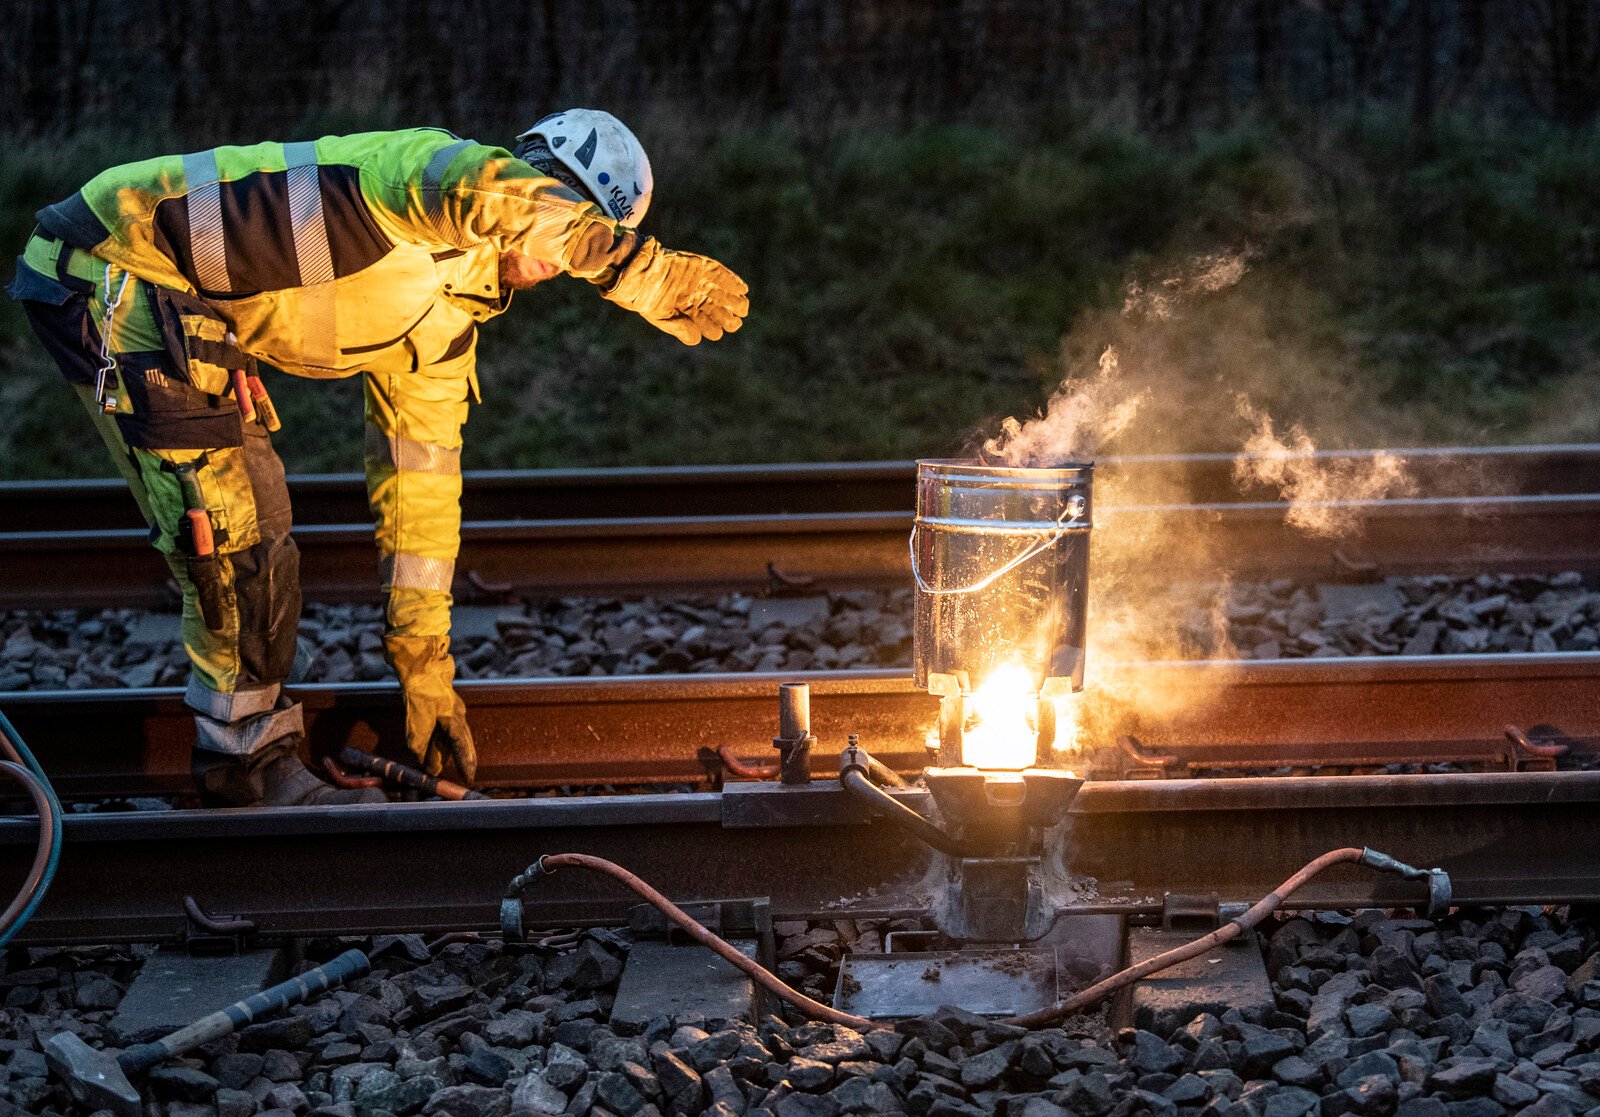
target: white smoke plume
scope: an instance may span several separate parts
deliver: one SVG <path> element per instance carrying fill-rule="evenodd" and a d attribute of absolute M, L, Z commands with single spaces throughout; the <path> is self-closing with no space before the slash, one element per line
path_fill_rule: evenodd
<path fill-rule="evenodd" d="M 1414 487 L 1398 454 L 1348 458 L 1316 454 L 1310 435 L 1299 423 L 1279 438 L 1270 417 L 1249 401 L 1246 394 L 1299 410 L 1317 411 L 1317 390 L 1332 400 L 1328 375 L 1264 312 L 1265 300 L 1239 287 L 1249 272 L 1249 253 L 1242 251 L 1202 256 L 1154 280 L 1129 284 L 1120 307 L 1086 314 L 1062 344 L 1062 364 L 1068 371 L 1039 415 L 1004 420 L 996 434 L 972 448 L 991 464 L 1038 467 L 1117 454 L 1101 464 L 1095 484 L 1097 512 L 1090 567 L 1088 685 L 1070 714 L 1088 748 L 1102 748 L 1122 733 L 1140 734 L 1176 711 L 1195 710 L 1220 695 L 1229 675 L 1223 670 L 1199 673 L 1181 687 L 1151 687 L 1144 673 L 1115 666 L 1154 660 L 1235 658 L 1228 615 L 1233 579 L 1215 535 L 1195 528 L 1195 520 L 1149 515 L 1153 506 L 1205 503 L 1217 498 L 1191 492 L 1192 477 L 1170 469 L 1152 468 L 1124 455 L 1173 452 L 1238 431 L 1244 446 L 1235 463 L 1235 483 L 1269 485 L 1288 505 L 1289 524 L 1326 538 L 1358 528 L 1359 511 L 1347 502 L 1410 493 Z"/>
<path fill-rule="evenodd" d="M 1046 467 L 1093 457 L 1104 443 L 1118 435 L 1132 423 L 1149 397 L 1148 389 L 1132 389 L 1121 379 L 1116 349 L 1108 347 L 1102 351 L 1095 374 L 1086 379 L 1067 379 L 1055 390 L 1044 414 L 1024 422 L 1010 416 L 1001 423 L 1001 433 L 983 443 L 984 460 L 1015 467 Z"/>
<path fill-rule="evenodd" d="M 1123 316 L 1139 315 L 1159 320 L 1169 319 L 1178 311 L 1186 298 L 1197 293 L 1213 293 L 1235 285 L 1244 277 L 1248 266 L 1249 250 L 1197 256 L 1184 267 L 1151 284 L 1142 284 L 1136 280 L 1130 283 L 1124 296 Z"/>
<path fill-rule="evenodd" d="M 1242 395 L 1237 402 L 1239 414 L 1255 428 L 1234 463 L 1234 479 L 1242 487 L 1261 485 L 1277 489 L 1281 498 L 1290 504 L 1285 520 L 1297 529 L 1318 537 L 1335 538 L 1357 528 L 1361 510 L 1351 503 L 1412 494 L 1417 490 L 1402 457 L 1383 450 L 1362 458 L 1317 457 L 1315 444 L 1300 424 L 1291 425 L 1286 439 L 1278 437 L 1271 417 L 1259 411 Z"/>

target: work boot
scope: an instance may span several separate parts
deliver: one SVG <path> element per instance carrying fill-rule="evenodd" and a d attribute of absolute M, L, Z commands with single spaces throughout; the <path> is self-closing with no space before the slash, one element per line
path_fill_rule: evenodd
<path fill-rule="evenodd" d="M 192 755 L 193 771 L 205 806 L 241 807 L 362 804 L 387 802 L 384 792 L 378 787 L 349 789 L 336 788 L 316 776 L 299 759 L 299 737 L 282 738 L 248 756 L 239 757 L 198 749 Z"/>

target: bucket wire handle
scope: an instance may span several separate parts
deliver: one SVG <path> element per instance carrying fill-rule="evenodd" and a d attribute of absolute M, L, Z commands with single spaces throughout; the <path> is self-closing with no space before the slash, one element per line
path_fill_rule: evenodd
<path fill-rule="evenodd" d="M 917 588 L 923 592 L 932 595 L 956 595 L 981 591 L 998 579 L 1053 546 L 1069 529 L 1067 521 L 1076 515 L 1069 507 L 1057 519 L 1054 530 L 1040 542 L 1033 545 L 975 583 L 962 587 L 936 588 L 927 584 L 920 573 L 915 543 L 919 524 L 914 522 L 908 543 L 912 571 Z"/>

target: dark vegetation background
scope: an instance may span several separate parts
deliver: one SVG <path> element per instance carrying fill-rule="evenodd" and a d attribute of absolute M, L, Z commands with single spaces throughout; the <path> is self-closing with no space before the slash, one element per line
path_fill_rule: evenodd
<path fill-rule="evenodd" d="M 647 227 L 670 244 L 717 254 L 751 282 L 753 310 L 745 330 L 727 341 L 688 350 L 569 280 L 546 284 L 483 332 L 483 401 L 466 430 L 469 467 L 884 458 L 950 453 L 1006 415 L 1035 412 L 1064 376 L 1090 373 L 1104 345 L 1134 346 L 1161 389 L 1155 417 L 1113 450 L 1235 449 L 1246 426 L 1234 409 L 1238 390 L 1331 445 L 1600 439 L 1600 0 L 342 0 L 53 0 L 0 0 L 0 240 L 19 249 L 38 206 L 66 195 L 103 167 L 165 151 L 422 123 L 502 143 L 548 110 L 576 103 L 611 109 L 630 122 L 651 152 L 659 190 Z M 0 477 L 109 474 L 103 450 L 12 304 L 0 299 Z M 291 470 L 358 468 L 360 416 L 357 386 L 271 379 L 288 425 L 278 441 Z M 1121 314 L 1129 282 L 1151 286 L 1209 253 L 1249 252 L 1244 281 L 1158 321 Z"/>

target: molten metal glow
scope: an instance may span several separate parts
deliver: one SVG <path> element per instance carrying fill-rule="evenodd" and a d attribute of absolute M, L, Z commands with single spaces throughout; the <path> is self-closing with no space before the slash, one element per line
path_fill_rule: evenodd
<path fill-rule="evenodd" d="M 1023 769 L 1036 764 L 1038 741 L 1038 692 L 1033 674 L 1021 663 L 1011 663 L 996 669 L 971 697 L 968 707 L 968 720 L 963 732 L 962 759 L 964 764 L 983 769 Z"/>

